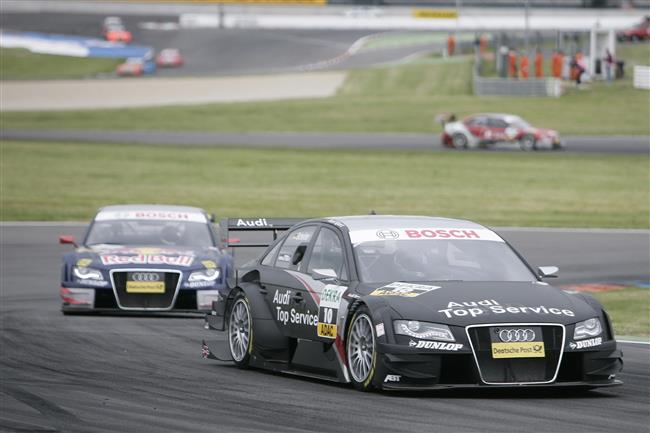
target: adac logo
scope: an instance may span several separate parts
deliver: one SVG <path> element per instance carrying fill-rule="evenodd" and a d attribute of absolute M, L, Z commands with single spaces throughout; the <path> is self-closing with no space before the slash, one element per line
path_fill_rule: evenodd
<path fill-rule="evenodd" d="M 377 237 L 381 239 L 389 240 L 394 239 L 398 239 L 399 237 L 399 233 L 395 231 L 391 230 L 380 230 L 376 232 Z"/>

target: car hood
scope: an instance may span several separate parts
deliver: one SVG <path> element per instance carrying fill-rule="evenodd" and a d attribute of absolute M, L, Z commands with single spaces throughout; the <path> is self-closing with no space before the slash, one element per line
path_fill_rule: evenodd
<path fill-rule="evenodd" d="M 601 315 L 584 300 L 541 282 L 432 282 L 430 283 L 392 283 L 370 285 L 364 284 L 357 289 L 369 304 L 383 302 L 399 316 L 404 319 L 441 323 L 457 326 L 465 326 L 473 324 L 511 322 L 536 322 L 569 324 Z"/>
<path fill-rule="evenodd" d="M 77 265 L 101 269 L 130 268 L 148 268 L 193 269 L 213 266 L 217 265 L 221 254 L 217 248 L 161 247 L 137 246 L 95 245 L 97 246 L 79 248 L 75 255 Z M 214 262 L 206 264 L 206 260 Z"/>

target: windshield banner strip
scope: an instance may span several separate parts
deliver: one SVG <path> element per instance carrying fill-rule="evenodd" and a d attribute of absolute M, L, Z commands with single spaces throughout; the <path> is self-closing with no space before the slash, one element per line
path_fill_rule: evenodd
<path fill-rule="evenodd" d="M 134 211 L 105 211 L 98 214 L 95 219 L 97 221 L 120 220 L 153 220 L 176 221 L 207 223 L 207 220 L 204 214 L 197 212 L 174 211 L 156 210 L 136 210 Z"/>
<path fill-rule="evenodd" d="M 389 228 L 378 230 L 366 230 L 350 231 L 351 242 L 355 245 L 365 242 L 399 240 L 444 240 L 448 239 L 455 240 L 477 240 L 503 242 L 505 241 L 494 232 L 488 229 L 466 228 Z"/>

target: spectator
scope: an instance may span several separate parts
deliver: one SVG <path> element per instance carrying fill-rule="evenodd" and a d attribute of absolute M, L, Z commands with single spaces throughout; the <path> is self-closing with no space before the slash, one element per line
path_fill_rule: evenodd
<path fill-rule="evenodd" d="M 517 55 L 516 51 L 512 50 L 511 49 L 508 55 L 508 77 L 511 78 L 517 78 Z"/>
<path fill-rule="evenodd" d="M 535 57 L 535 77 L 538 78 L 542 78 L 543 76 L 543 55 L 540 49 L 537 49 Z"/>
<path fill-rule="evenodd" d="M 447 40 L 447 53 L 450 57 L 454 55 L 456 45 L 456 41 L 454 36 L 450 33 Z"/>
<path fill-rule="evenodd" d="M 529 78 L 529 59 L 527 54 L 523 54 L 520 59 L 520 78 L 525 80 Z"/>
<path fill-rule="evenodd" d="M 606 53 L 604 61 L 605 72 L 608 83 L 612 82 L 615 65 L 615 59 L 609 49 L 606 49 Z"/>

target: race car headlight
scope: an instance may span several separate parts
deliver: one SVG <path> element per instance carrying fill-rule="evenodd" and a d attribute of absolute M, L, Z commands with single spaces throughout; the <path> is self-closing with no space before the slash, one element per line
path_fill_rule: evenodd
<path fill-rule="evenodd" d="M 190 282 L 195 282 L 199 281 L 208 282 L 214 281 L 218 278 L 220 274 L 220 270 L 217 268 L 210 268 L 202 270 L 193 272 L 189 275 L 188 280 Z"/>
<path fill-rule="evenodd" d="M 404 335 L 420 339 L 454 342 L 456 340 L 447 325 L 416 321 L 396 320 L 394 323 L 394 330 L 396 334 Z"/>
<path fill-rule="evenodd" d="M 602 326 L 600 320 L 597 318 L 594 318 L 579 322 L 575 325 L 574 336 L 574 340 L 582 339 L 599 335 L 602 333 Z"/>
<path fill-rule="evenodd" d="M 100 281 L 104 281 L 104 278 L 102 274 L 99 270 L 87 267 L 73 266 L 73 273 L 77 280 L 85 281 L 90 280 Z"/>

